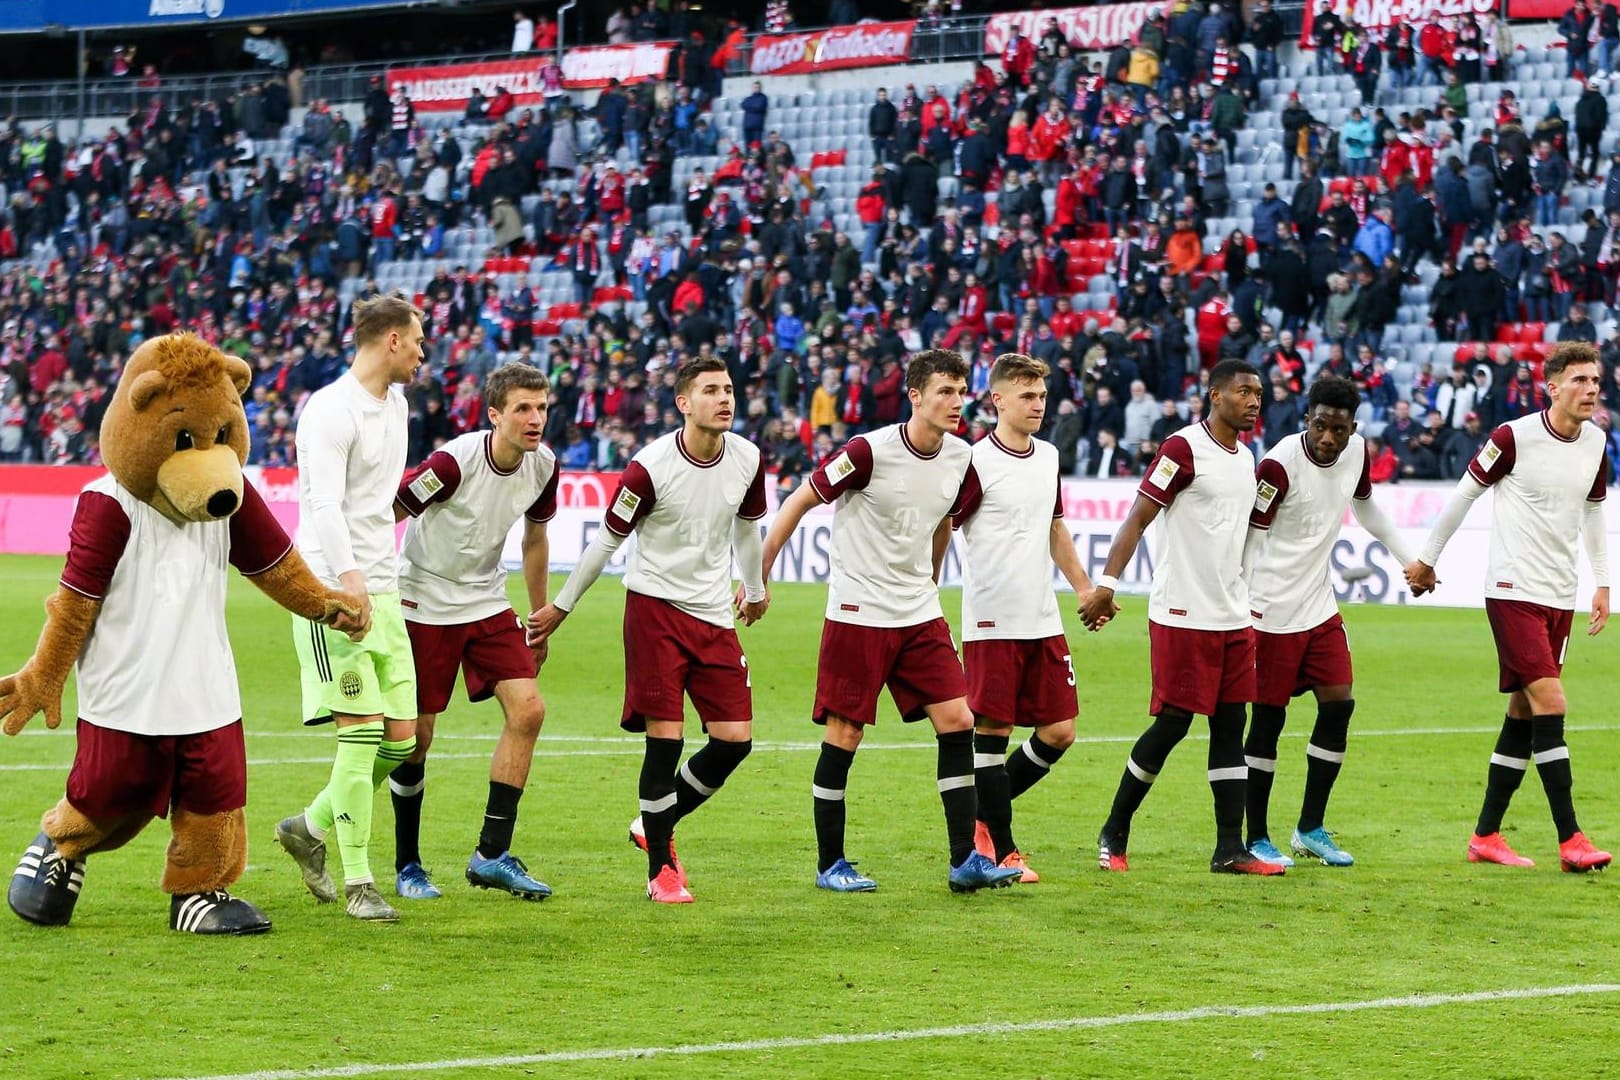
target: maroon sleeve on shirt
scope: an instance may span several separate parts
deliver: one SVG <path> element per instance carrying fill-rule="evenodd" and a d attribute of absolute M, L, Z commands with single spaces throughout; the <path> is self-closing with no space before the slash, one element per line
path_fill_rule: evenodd
<path fill-rule="evenodd" d="M 739 508 L 737 516 L 745 520 L 753 521 L 758 520 L 766 514 L 768 507 L 766 496 L 766 473 L 764 457 L 762 453 L 754 476 Z"/>
<path fill-rule="evenodd" d="M 420 516 L 430 505 L 448 500 L 458 488 L 461 481 L 460 463 L 450 454 L 440 450 L 434 452 L 416 468 L 407 472 L 401 482 L 396 495 L 396 500 L 412 518 Z"/>
<path fill-rule="evenodd" d="M 554 516 L 557 510 L 557 496 L 561 469 L 553 462 L 553 472 L 535 502 L 525 511 L 525 517 L 530 521 L 537 523 L 549 522 Z"/>
<path fill-rule="evenodd" d="M 1606 453 L 1599 459 L 1599 467 L 1592 486 L 1587 498 L 1588 502 L 1601 502 L 1605 500 L 1608 481 L 1609 467 Z"/>
<path fill-rule="evenodd" d="M 1256 497 L 1249 522 L 1250 526 L 1262 529 L 1270 529 L 1289 489 L 1289 479 L 1285 468 L 1274 458 L 1263 458 L 1257 469 L 1257 486 Z"/>
<path fill-rule="evenodd" d="M 252 577 L 268 571 L 284 559 L 294 545 L 273 515 L 260 494 L 253 485 L 244 479 L 243 503 L 229 522 L 229 563 L 245 576 Z"/>
<path fill-rule="evenodd" d="M 849 440 L 843 450 L 814 471 L 808 482 L 823 503 L 831 502 L 847 492 L 864 489 L 870 481 L 873 469 L 873 460 L 870 444 L 859 435 Z"/>
<path fill-rule="evenodd" d="M 115 498 L 100 492 L 83 492 L 79 497 L 70 529 L 69 550 L 60 580 L 62 585 L 96 601 L 104 598 L 129 538 L 131 522 Z"/>
<path fill-rule="evenodd" d="M 1059 467 L 1058 474 L 1058 480 L 1053 515 L 1054 519 L 1061 519 L 1064 515 L 1064 509 L 1062 479 L 1061 467 Z"/>
<path fill-rule="evenodd" d="M 961 483 L 956 500 L 949 513 L 954 528 L 960 528 L 976 511 L 982 503 L 983 490 L 981 481 L 971 461 Z"/>
<path fill-rule="evenodd" d="M 1468 475 L 1484 486 L 1492 486 L 1510 473 L 1515 462 L 1516 451 L 1512 428 L 1505 424 L 1496 428 L 1468 466 Z"/>
<path fill-rule="evenodd" d="M 1169 507 L 1177 495 L 1194 480 L 1194 462 L 1190 444 L 1179 433 L 1166 438 L 1138 488 L 1138 493 L 1163 507 Z"/>
<path fill-rule="evenodd" d="M 1370 476 L 1371 452 L 1364 442 L 1364 452 L 1362 470 L 1352 497 L 1363 501 L 1372 497 L 1372 485 Z"/>
<path fill-rule="evenodd" d="M 656 494 L 651 476 L 640 462 L 632 460 L 624 471 L 611 503 L 604 517 L 604 525 L 615 534 L 622 537 L 628 536 L 635 528 L 652 510 L 656 501 Z"/>

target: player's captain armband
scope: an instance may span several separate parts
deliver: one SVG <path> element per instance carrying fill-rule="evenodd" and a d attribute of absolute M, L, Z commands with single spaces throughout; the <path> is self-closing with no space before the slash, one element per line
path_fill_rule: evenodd
<path fill-rule="evenodd" d="M 1501 455 L 1502 449 L 1495 442 L 1487 441 L 1476 456 L 1476 463 L 1481 470 L 1488 473 L 1491 468 Z"/>
<path fill-rule="evenodd" d="M 853 474 L 856 469 L 856 465 L 850 457 L 847 451 L 841 452 L 826 464 L 826 473 L 829 480 L 835 485 Z"/>
<path fill-rule="evenodd" d="M 627 522 L 634 520 L 634 515 L 642 499 L 627 487 L 621 489 L 613 507 L 613 512 Z"/>
<path fill-rule="evenodd" d="M 1255 503 L 1255 510 L 1260 513 L 1265 513 L 1269 511 L 1278 493 L 1277 487 L 1272 483 L 1262 480 L 1258 485 Z"/>
<path fill-rule="evenodd" d="M 408 490 L 417 501 L 422 504 L 428 503 L 434 495 L 443 489 L 445 483 L 429 468 L 409 485 Z"/>
<path fill-rule="evenodd" d="M 1168 491 L 1168 486 L 1178 472 L 1181 466 L 1177 462 L 1166 456 L 1161 456 L 1156 467 L 1146 479 L 1148 483 L 1161 490 Z"/>

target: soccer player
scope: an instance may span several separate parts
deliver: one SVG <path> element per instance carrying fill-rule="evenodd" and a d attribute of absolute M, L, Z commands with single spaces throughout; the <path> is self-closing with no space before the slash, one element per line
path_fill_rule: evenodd
<path fill-rule="evenodd" d="M 757 447 L 730 430 L 736 412 L 733 386 L 724 361 L 713 357 L 688 359 L 676 373 L 675 392 L 684 427 L 643 447 L 627 466 L 603 524 L 555 600 L 530 615 L 529 643 L 542 646 L 576 605 L 626 538 L 637 533 L 625 572 L 624 650 L 626 681 L 622 728 L 647 734 L 639 784 L 640 816 L 631 824 L 631 839 L 647 852 L 649 898 L 658 903 L 692 903 L 693 897 L 673 846 L 674 826 L 715 794 L 750 752 L 752 711 L 749 672 L 733 623 L 732 560 L 735 551 L 743 584 L 734 607 L 746 626 L 764 616 L 770 600 L 762 578 L 759 521 L 766 512 L 764 463 Z M 689 697 L 708 735 L 708 743 L 683 765 L 683 695 Z"/>
<path fill-rule="evenodd" d="M 997 866 L 973 847 L 976 813 L 972 713 L 967 701 L 967 684 L 938 598 L 937 578 L 950 538 L 951 514 L 960 510 L 978 485 L 969 444 L 955 436 L 967 390 L 968 365 L 957 352 L 934 350 L 913 354 L 905 374 L 911 419 L 852 439 L 783 503 L 765 539 L 764 573 L 767 580 L 775 558 L 812 506 L 835 501 L 829 591 L 819 655 L 813 719 L 827 728 L 813 778 L 814 819 L 818 845 L 818 887 L 840 892 L 872 891 L 877 882 L 855 870 L 845 851 L 847 777 L 866 727 L 875 723 L 878 697 L 885 683 L 904 721 L 931 720 L 938 742 L 937 786 L 944 806 L 950 859 L 948 885 L 956 892 L 1009 884 L 1022 876 L 1018 868 Z"/>
<path fill-rule="evenodd" d="M 421 864 L 419 838 L 426 760 L 438 715 L 447 707 L 460 669 L 471 702 L 496 697 L 505 721 L 493 757 L 483 827 L 464 874 L 475 887 L 500 889 L 526 900 L 542 900 L 551 893 L 509 850 L 545 709 L 535 683 L 537 657 L 525 643 L 524 627 L 508 600 L 501 559 L 507 535 L 521 517 L 523 576 L 531 611 L 545 606 L 548 592 L 549 548 L 546 523 L 555 515 L 558 470 L 554 453 L 542 444 L 550 382 L 539 368 L 511 362 L 490 373 L 483 391 L 492 430 L 464 433 L 434 452 L 397 487 L 394 516 L 409 519 L 402 548 L 401 598 L 415 663 L 418 705 L 415 751 L 390 774 L 396 841 L 396 892 L 407 899 L 431 899 L 442 895 Z"/>
<path fill-rule="evenodd" d="M 967 701 L 975 719 L 975 783 L 979 808 L 974 847 L 1000 866 L 1018 868 L 1024 883 L 1038 882 L 1012 837 L 1012 802 L 1045 776 L 1074 741 L 1078 707 L 1075 672 L 1051 580 L 1054 562 L 1078 597 L 1087 595 L 1091 586 L 1063 520 L 1057 448 L 1034 437 L 1045 417 L 1047 364 L 1019 353 L 998 356 L 989 379 L 997 420 L 995 431 L 972 447 L 973 470 L 979 481 L 952 520 L 963 537 L 962 654 L 968 687 Z M 1007 753 L 1014 725 L 1035 728 L 1018 751 Z"/>
<path fill-rule="evenodd" d="M 1573 805 L 1570 757 L 1564 736 L 1566 700 L 1560 676 L 1572 626 L 1578 586 L 1577 538 L 1582 542 L 1596 583 L 1587 630 L 1589 636 L 1602 632 L 1609 614 L 1609 584 L 1603 503 L 1608 479 L 1604 432 L 1590 421 L 1597 404 L 1602 371 L 1596 348 L 1583 343 L 1562 343 L 1544 360 L 1549 405 L 1546 410 L 1501 424 L 1478 452 L 1433 529 L 1425 549 L 1406 571 L 1412 589 L 1432 587 L 1439 556 L 1473 503 L 1489 486 L 1495 491 L 1484 603 L 1499 657 L 1499 690 L 1510 695 L 1506 716 L 1491 758 L 1483 807 L 1467 851 L 1469 861 L 1532 867 L 1533 861 L 1514 852 L 1499 832 L 1502 820 L 1530 762 L 1536 764 L 1558 834 L 1560 864 L 1564 871 L 1585 872 L 1609 865 L 1611 853 L 1596 849 L 1579 828 Z"/>
<path fill-rule="evenodd" d="M 1306 752 L 1307 772 L 1303 803 L 1291 845 L 1296 854 L 1313 856 L 1329 866 L 1352 866 L 1354 859 L 1336 844 L 1323 826 L 1326 806 L 1345 755 L 1349 722 L 1353 713 L 1352 666 L 1347 637 L 1330 580 L 1330 559 L 1346 509 L 1404 565 L 1410 563 L 1394 526 L 1372 497 L 1369 452 L 1354 428 L 1361 397 L 1349 379 L 1319 375 L 1308 391 L 1305 432 L 1279 440 L 1260 462 L 1244 561 L 1249 581 L 1250 607 L 1256 631 L 1257 689 L 1246 744 L 1248 850 L 1258 859 L 1288 867 L 1294 862 L 1270 841 L 1267 817 L 1279 742 L 1290 698 L 1309 689 L 1316 695 L 1317 716 Z"/>
<path fill-rule="evenodd" d="M 293 630 L 301 671 L 303 711 L 306 724 L 335 720 L 338 744 L 329 782 L 304 811 L 277 824 L 275 839 L 299 865 L 306 887 L 322 903 L 336 900 L 336 889 L 326 869 L 326 836 L 335 828 L 343 868 L 347 914 L 366 921 L 396 922 L 399 914 L 376 890 L 368 859 L 374 789 L 415 750 L 416 689 L 412 653 L 400 606 L 393 501 L 407 456 L 408 405 L 399 385 L 410 382 L 423 358 L 421 313 L 400 297 L 382 296 L 355 302 L 353 317 L 356 353 L 348 373 L 309 396 L 297 424 L 300 518 L 296 544 L 322 582 L 366 597 L 360 621 L 372 624 L 364 640 L 356 644 L 338 630 L 295 616 Z"/>
<path fill-rule="evenodd" d="M 1275 875 L 1285 868 L 1256 859 L 1244 847 L 1242 834 L 1246 770 L 1242 756 L 1246 706 L 1255 696 L 1255 643 L 1242 564 L 1249 515 L 1255 499 L 1254 461 L 1237 436 L 1253 428 L 1259 415 L 1261 383 L 1255 367 L 1231 359 L 1217 364 L 1210 373 L 1208 419 L 1166 438 L 1138 489 L 1138 496 L 1115 537 L 1102 574 L 1080 610 L 1087 627 L 1096 628 L 1118 611 L 1113 599 L 1119 577 L 1134 554 L 1148 525 L 1163 513 L 1149 608 L 1153 723 L 1134 745 L 1099 839 L 1099 866 L 1108 871 L 1127 871 L 1127 847 L 1132 819 L 1172 750 L 1187 734 L 1194 714 L 1209 717 L 1208 779 L 1214 796 L 1216 844 L 1210 865 L 1212 872 Z"/>

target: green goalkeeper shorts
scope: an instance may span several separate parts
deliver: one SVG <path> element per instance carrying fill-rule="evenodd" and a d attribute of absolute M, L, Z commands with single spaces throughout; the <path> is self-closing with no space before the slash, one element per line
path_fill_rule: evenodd
<path fill-rule="evenodd" d="M 413 658 L 398 591 L 371 595 L 372 625 L 366 637 L 358 644 L 339 631 L 298 616 L 293 616 L 293 636 L 300 667 L 304 724 L 317 724 L 329 721 L 334 714 L 357 716 L 379 715 L 391 720 L 414 720 L 417 715 L 417 697 Z"/>

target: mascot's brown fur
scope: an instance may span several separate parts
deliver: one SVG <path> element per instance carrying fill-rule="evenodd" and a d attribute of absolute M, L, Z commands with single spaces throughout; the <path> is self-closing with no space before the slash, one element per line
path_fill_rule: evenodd
<path fill-rule="evenodd" d="M 167 519 L 139 536 L 169 536 L 178 547 L 211 541 L 278 605 L 307 618 L 332 624 L 359 611 L 348 594 L 326 588 L 316 579 L 243 477 L 249 431 L 241 399 L 251 382 L 250 366 L 191 335 L 175 334 L 147 340 L 130 358 L 102 423 L 101 448 L 110 477 L 87 488 L 75 517 L 74 546 L 93 492 L 104 507 L 124 505 L 135 519 L 154 521 L 141 504 Z M 202 933 L 245 933 L 269 929 L 269 922 L 247 903 L 224 892 L 246 868 L 246 822 L 240 805 L 212 814 L 187 810 L 177 787 L 172 808 L 172 834 L 160 888 L 174 898 L 170 927 Z M 41 836 L 23 857 L 8 897 L 19 916 L 46 925 L 66 924 L 83 878 L 85 857 L 125 845 L 151 821 L 153 806 L 110 818 L 89 816 L 66 797 L 44 815 Z M 0 713 L 6 735 L 16 735 L 34 714 L 44 711 L 48 728 L 60 725 L 62 694 L 69 671 L 89 655 L 108 593 L 99 598 L 70 586 L 77 552 L 70 550 L 62 584 L 46 603 L 47 619 L 34 654 L 18 673 L 0 680 Z M 197 672 L 184 669 L 184 654 L 158 658 L 163 667 L 143 672 L 158 707 L 183 719 Z M 175 753 L 188 736 L 134 734 L 123 738 L 169 740 L 135 745 L 159 755 Z M 237 732 L 224 753 L 227 767 L 241 770 L 239 783 L 245 799 L 245 759 Z M 126 575 L 143 566 L 133 541 L 112 559 Z M 247 547 L 283 552 L 248 570 L 236 558 Z M 220 556 L 197 579 L 223 582 L 227 567 Z M 222 603 L 193 616 L 224 629 Z M 82 717 L 75 774 L 85 765 L 87 735 Z M 233 522 L 226 520 L 250 503 L 253 512 Z M 150 643 L 137 641 L 122 648 L 150 650 Z M 227 654 L 223 675 L 235 683 Z M 88 691 L 81 672 L 81 712 Z"/>

